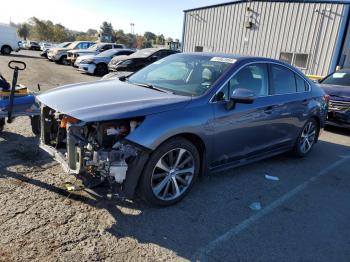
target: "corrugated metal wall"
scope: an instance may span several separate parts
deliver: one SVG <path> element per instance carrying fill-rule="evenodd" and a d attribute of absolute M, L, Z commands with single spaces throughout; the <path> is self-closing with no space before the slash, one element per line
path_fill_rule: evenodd
<path fill-rule="evenodd" d="M 344 10 L 344 5 L 340 4 L 310 3 L 272 2 L 252 1 L 190 11 L 185 13 L 184 39 L 184 52 L 190 52 L 195 51 L 195 46 L 202 46 L 205 52 L 220 52 L 269 57 L 279 59 L 280 52 L 287 52 L 308 54 L 308 60 L 306 69 L 301 69 L 308 74 L 327 75 L 330 66 Z M 252 21 L 254 25 L 251 30 L 245 27 L 246 21 Z M 248 6 L 252 11 L 247 11 Z"/>

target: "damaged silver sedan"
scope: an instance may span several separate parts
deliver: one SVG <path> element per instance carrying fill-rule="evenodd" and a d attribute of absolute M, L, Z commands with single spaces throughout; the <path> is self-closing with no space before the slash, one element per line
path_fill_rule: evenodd
<path fill-rule="evenodd" d="M 170 205 L 182 199 L 190 190 L 199 174 L 208 171 L 217 171 L 240 165 L 291 150 L 299 156 L 306 156 L 317 141 L 320 130 L 323 126 L 326 113 L 326 105 L 323 92 L 310 81 L 298 70 L 284 63 L 269 59 L 216 54 L 174 54 L 156 62 L 129 76 L 117 79 L 78 84 L 57 88 L 42 94 L 38 98 L 41 103 L 41 147 L 54 156 L 62 165 L 67 172 L 109 182 L 120 189 L 121 194 L 128 198 L 132 198 L 136 192 L 149 203 L 157 205 Z"/>

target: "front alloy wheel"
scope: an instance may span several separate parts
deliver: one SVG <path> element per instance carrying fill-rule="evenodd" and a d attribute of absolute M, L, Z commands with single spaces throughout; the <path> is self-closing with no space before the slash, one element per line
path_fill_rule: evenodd
<path fill-rule="evenodd" d="M 199 172 L 200 162 L 199 154 L 195 146 L 187 140 L 182 138 L 176 138 L 160 146 L 151 156 L 149 161 L 146 165 L 140 184 L 143 198 L 149 203 L 163 206 L 172 204 L 182 199 L 192 186 Z"/>
<path fill-rule="evenodd" d="M 176 148 L 168 152 L 160 158 L 155 167 L 152 174 L 152 179 L 151 184 L 153 193 L 158 199 L 167 201 L 175 199 L 179 197 L 184 193 L 191 183 L 193 178 L 195 169 L 194 165 L 194 161 L 193 157 L 191 153 L 185 149 L 181 148 Z"/>

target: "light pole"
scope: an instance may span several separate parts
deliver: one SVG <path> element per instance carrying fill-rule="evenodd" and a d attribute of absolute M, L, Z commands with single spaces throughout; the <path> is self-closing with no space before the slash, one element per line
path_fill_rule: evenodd
<path fill-rule="evenodd" d="M 134 28 L 135 24 L 134 23 L 130 23 L 131 30 L 131 34 L 135 35 L 134 34 Z"/>

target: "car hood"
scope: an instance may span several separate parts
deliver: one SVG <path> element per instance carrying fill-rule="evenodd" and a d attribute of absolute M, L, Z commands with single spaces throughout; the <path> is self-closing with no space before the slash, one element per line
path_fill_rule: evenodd
<path fill-rule="evenodd" d="M 73 49 L 65 48 L 51 48 L 50 51 L 56 51 L 60 52 L 72 50 Z"/>
<path fill-rule="evenodd" d="M 53 89 L 38 96 L 37 99 L 42 103 L 57 111 L 86 122 L 111 120 L 142 116 L 176 109 L 184 106 L 191 101 L 191 97 L 181 96 L 166 93 L 127 83 L 122 82 L 118 80 L 106 80 L 104 81 L 90 82 L 65 86 Z"/>
<path fill-rule="evenodd" d="M 84 55 L 86 54 L 79 56 L 76 61 L 79 62 L 85 59 L 95 58 L 95 55 Z"/>
<path fill-rule="evenodd" d="M 112 59 L 114 61 L 123 61 L 131 59 L 131 57 L 127 55 L 119 55 L 121 56 L 117 56 Z"/>
<path fill-rule="evenodd" d="M 332 97 L 336 98 L 336 100 L 345 100 L 350 101 L 350 87 L 344 86 L 333 85 L 323 84 L 319 84 L 319 85 L 326 93 Z"/>

